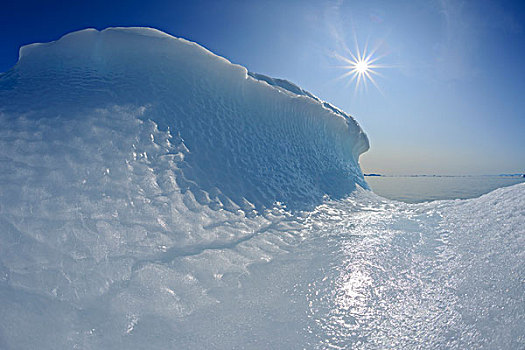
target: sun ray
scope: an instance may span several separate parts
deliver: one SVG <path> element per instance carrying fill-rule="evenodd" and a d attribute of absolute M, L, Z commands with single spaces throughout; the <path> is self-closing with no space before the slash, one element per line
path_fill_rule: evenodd
<path fill-rule="evenodd" d="M 369 57 L 373 57 L 381 45 L 380 44 L 376 44 L 372 49 L 369 54 Z"/>
<path fill-rule="evenodd" d="M 381 73 L 373 70 L 371 68 L 367 73 L 371 75 L 371 76 L 374 75 L 379 76 L 377 77 L 385 78 L 384 74 Z"/>
<path fill-rule="evenodd" d="M 365 45 L 363 49 L 362 57 L 362 61 L 368 61 L 369 57 L 367 56 L 368 44 L 368 38 L 365 43 Z"/>
<path fill-rule="evenodd" d="M 349 71 L 345 73 L 340 76 L 339 76 L 335 79 L 336 81 L 339 80 L 343 79 L 349 76 L 354 74 L 354 72 L 353 71 Z"/>

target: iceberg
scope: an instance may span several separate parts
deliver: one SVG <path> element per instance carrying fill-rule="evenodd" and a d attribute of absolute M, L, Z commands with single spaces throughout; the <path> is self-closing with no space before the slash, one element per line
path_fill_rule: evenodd
<path fill-rule="evenodd" d="M 0 344 L 1 349 L 115 349 L 348 348 L 519 348 L 525 346 L 525 306 L 523 277 L 525 273 L 525 184 L 499 189 L 477 199 L 433 202 L 414 205 L 387 200 L 370 192 L 359 165 L 359 156 L 369 148 L 369 140 L 353 117 L 290 82 L 253 73 L 214 54 L 199 45 L 149 28 L 111 28 L 101 31 L 89 29 L 71 33 L 54 42 L 21 47 L 18 64 L 0 76 Z"/>

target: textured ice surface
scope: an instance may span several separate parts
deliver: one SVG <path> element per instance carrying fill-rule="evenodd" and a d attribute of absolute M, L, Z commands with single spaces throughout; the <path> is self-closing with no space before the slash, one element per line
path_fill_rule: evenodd
<path fill-rule="evenodd" d="M 437 202 L 413 205 L 384 200 L 367 191 L 357 160 L 369 142 L 354 119 L 289 82 L 247 72 L 195 44 L 149 29 L 132 28 L 74 32 L 53 43 L 22 47 L 19 64 L 0 77 L 0 349 L 60 349 L 329 348 L 523 348 L 525 344 L 524 256 L 525 184 L 502 189 L 474 200 Z"/>

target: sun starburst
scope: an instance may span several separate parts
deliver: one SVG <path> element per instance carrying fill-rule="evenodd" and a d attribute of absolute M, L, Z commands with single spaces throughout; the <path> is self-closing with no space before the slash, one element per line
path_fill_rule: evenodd
<path fill-rule="evenodd" d="M 379 56 L 375 55 L 378 47 L 375 48 L 367 52 L 367 46 L 366 44 L 362 52 L 360 50 L 356 40 L 355 46 L 356 46 L 354 53 L 348 49 L 346 49 L 349 58 L 336 53 L 336 57 L 346 65 L 339 66 L 347 71 L 338 78 L 341 79 L 349 77 L 347 84 L 351 84 L 355 82 L 355 91 L 356 93 L 362 83 L 365 90 L 369 81 L 371 83 L 376 87 L 378 91 L 382 92 L 374 78 L 374 76 L 383 76 L 376 70 L 383 68 L 387 68 L 387 66 L 378 64 L 377 63 L 383 56 Z"/>

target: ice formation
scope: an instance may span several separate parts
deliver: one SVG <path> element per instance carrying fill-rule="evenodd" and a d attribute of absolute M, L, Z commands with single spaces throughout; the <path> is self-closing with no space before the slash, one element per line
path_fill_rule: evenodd
<path fill-rule="evenodd" d="M 525 346 L 524 254 L 525 184 L 501 189 L 477 199 L 409 205 L 385 200 L 369 193 L 358 164 L 358 156 L 369 148 L 367 137 L 353 118 L 288 81 L 258 75 L 215 55 L 196 44 L 147 28 L 113 28 L 102 31 L 85 30 L 69 34 L 55 42 L 22 47 L 18 64 L 0 78 L 0 349 L 11 349 L 322 348 L 517 348 Z"/>

